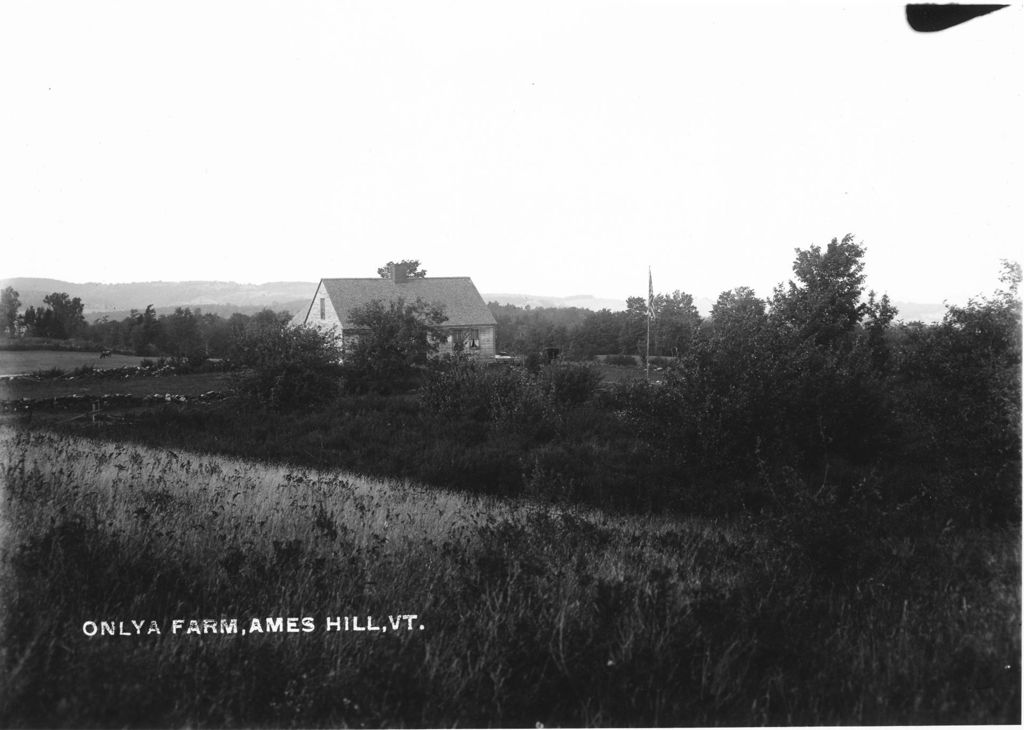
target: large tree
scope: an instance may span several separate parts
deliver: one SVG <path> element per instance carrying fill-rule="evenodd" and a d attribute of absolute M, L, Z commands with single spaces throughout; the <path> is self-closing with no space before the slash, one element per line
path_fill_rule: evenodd
<path fill-rule="evenodd" d="M 815 244 L 804 250 L 797 249 L 793 269 L 796 279 L 776 288 L 772 301 L 772 317 L 778 323 L 791 328 L 803 339 L 809 339 L 820 345 L 835 344 L 856 327 L 867 312 L 867 306 L 861 302 L 864 279 L 864 247 L 855 242 L 852 234 L 848 234 L 840 241 L 834 237 L 824 250 Z"/>
<path fill-rule="evenodd" d="M 156 353 L 161 333 L 161 324 L 156 315 L 153 305 L 148 305 L 142 314 L 133 309 L 129 316 L 128 337 L 134 353 L 141 355 L 148 355 Z"/>
<path fill-rule="evenodd" d="M 390 274 L 389 271 L 390 267 L 396 264 L 405 265 L 407 278 L 425 278 L 427 273 L 425 269 L 420 269 L 420 260 L 414 260 L 404 259 L 399 262 L 390 261 L 382 267 L 378 268 L 377 272 L 381 278 L 389 278 Z"/>
<path fill-rule="evenodd" d="M 53 292 L 44 298 L 45 307 L 36 308 L 32 306 L 26 311 L 24 321 L 31 334 L 36 336 L 60 339 L 67 339 L 76 335 L 86 325 L 83 313 L 84 306 L 79 297 L 72 298 L 65 292 Z"/>
<path fill-rule="evenodd" d="M 638 354 L 642 355 L 646 352 L 647 332 L 648 302 L 644 297 L 627 297 L 627 306 L 622 322 L 619 338 L 619 348 L 621 353 L 631 355 Z"/>
<path fill-rule="evenodd" d="M 15 336 L 19 309 L 21 304 L 19 297 L 19 293 L 12 287 L 8 286 L 0 294 L 0 331 L 9 336 Z"/>
<path fill-rule="evenodd" d="M 242 378 L 241 391 L 266 408 L 284 410 L 330 401 L 340 390 L 341 376 L 340 369 L 341 351 L 336 334 L 311 327 L 285 325 L 284 318 L 267 309 L 246 321 L 236 339 L 231 359 L 247 368 L 247 374 Z"/>
<path fill-rule="evenodd" d="M 361 330 L 354 345 L 346 348 L 346 368 L 352 385 L 384 391 L 395 389 L 405 384 L 416 367 L 424 365 L 431 354 L 436 352 L 445 335 L 440 325 L 448 319 L 442 307 L 417 299 L 411 303 L 399 298 L 389 301 L 375 300 L 351 310 L 349 320 L 355 329 Z"/>
<path fill-rule="evenodd" d="M 575 359 L 589 359 L 599 354 L 613 354 L 619 351 L 619 335 L 623 326 L 624 314 L 620 312 L 613 312 L 607 309 L 603 309 L 585 316 L 570 336 L 570 354 Z"/>
<path fill-rule="evenodd" d="M 669 295 L 659 294 L 654 298 L 653 307 L 651 353 L 659 355 L 677 355 L 686 351 L 701 323 L 701 318 L 690 294 L 677 290 Z"/>
<path fill-rule="evenodd" d="M 176 357 L 196 358 L 205 355 L 205 348 L 200 329 L 200 321 L 190 308 L 177 307 L 173 314 L 165 315 L 160 318 L 161 328 L 159 345 L 162 351 Z"/>

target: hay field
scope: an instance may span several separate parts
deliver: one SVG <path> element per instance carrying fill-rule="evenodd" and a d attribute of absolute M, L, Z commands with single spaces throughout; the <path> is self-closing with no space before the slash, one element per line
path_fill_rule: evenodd
<path fill-rule="evenodd" d="M 1019 609 L 1013 587 L 1020 551 L 1003 536 L 980 546 L 962 539 L 948 546 L 954 558 L 935 592 L 909 599 L 892 587 L 864 586 L 851 595 L 821 591 L 808 573 L 748 524 L 719 524 L 697 519 L 627 517 L 520 501 L 496 501 L 344 474 L 6 428 L 0 429 L 3 487 L 4 680 L 0 719 L 6 726 L 447 726 L 799 724 L 1006 721 L 1015 711 L 1011 660 L 1019 650 Z"/>

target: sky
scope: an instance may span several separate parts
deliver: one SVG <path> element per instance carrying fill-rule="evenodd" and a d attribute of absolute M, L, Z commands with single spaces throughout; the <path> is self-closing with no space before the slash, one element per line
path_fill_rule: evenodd
<path fill-rule="evenodd" d="M 852 233 L 866 248 L 867 286 L 900 301 L 956 303 L 997 288 L 1000 258 L 1021 260 L 1023 2 L 940 33 L 914 33 L 899 3 L 575 2 L 26 2 L 6 0 L 0 14 L 0 277 L 37 276 L 84 282 L 219 280 L 252 283 L 372 275 L 387 260 L 418 258 L 431 276 L 471 276 L 482 292 L 623 298 L 646 293 L 649 266 L 656 291 L 680 290 L 712 298 L 732 287 L 752 286 L 762 297 L 791 276 L 794 251 Z"/>

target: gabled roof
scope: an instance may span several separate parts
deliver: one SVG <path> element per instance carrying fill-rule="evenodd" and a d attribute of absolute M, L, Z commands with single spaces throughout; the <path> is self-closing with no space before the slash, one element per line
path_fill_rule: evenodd
<path fill-rule="evenodd" d="M 389 301 L 401 297 L 407 302 L 413 302 L 418 298 L 428 302 L 442 305 L 448 318 L 442 325 L 455 327 L 495 325 L 496 321 L 469 277 L 438 277 L 409 279 L 397 284 L 390 279 L 379 278 L 346 278 L 321 280 L 343 326 L 350 326 L 349 314 L 355 308 L 374 300 Z"/>

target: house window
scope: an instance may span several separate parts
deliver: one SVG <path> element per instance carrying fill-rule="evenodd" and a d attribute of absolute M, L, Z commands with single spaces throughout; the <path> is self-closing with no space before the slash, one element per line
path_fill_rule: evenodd
<path fill-rule="evenodd" d="M 321 296 L 320 301 L 320 319 L 325 321 L 326 317 L 326 311 L 325 298 Z"/>
<path fill-rule="evenodd" d="M 459 352 L 465 350 L 474 350 L 479 349 L 480 345 L 479 338 L 479 330 L 475 329 L 461 329 L 452 331 L 451 338 L 452 347 L 454 351 Z"/>

